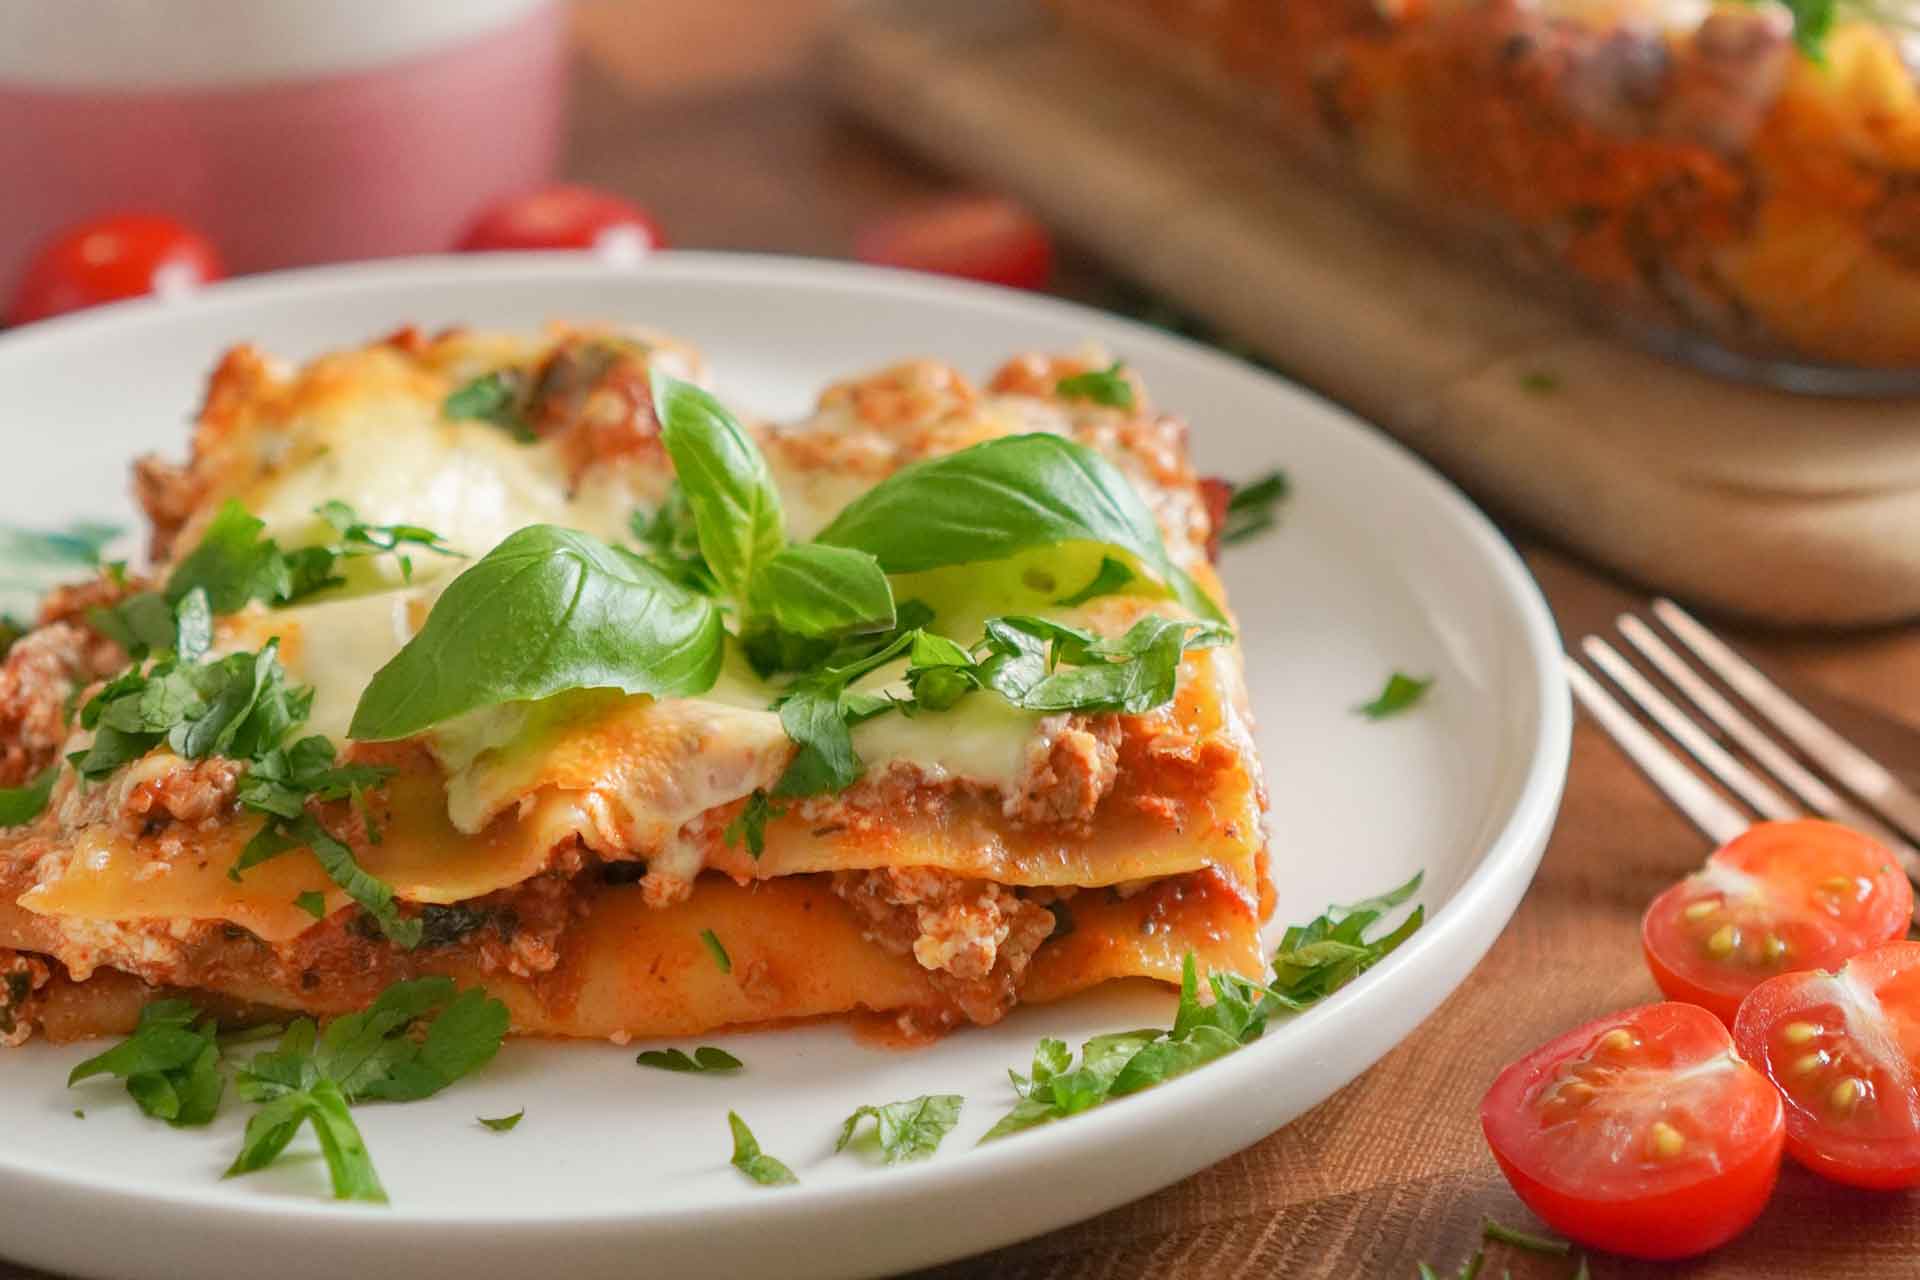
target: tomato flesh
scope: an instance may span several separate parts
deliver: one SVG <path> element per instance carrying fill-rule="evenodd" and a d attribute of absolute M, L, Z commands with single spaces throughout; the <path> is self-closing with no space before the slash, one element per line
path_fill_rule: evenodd
<path fill-rule="evenodd" d="M 1650 1260 L 1688 1257 L 1710 1250 L 1739 1234 L 1757 1217 L 1772 1192 L 1782 1159 L 1782 1102 L 1765 1077 L 1741 1060 L 1724 1025 L 1703 1009 L 1675 1002 L 1630 1009 L 1569 1032 L 1507 1067 L 1495 1081 L 1481 1104 L 1481 1123 L 1493 1155 L 1520 1199 L 1552 1229 L 1592 1247 Z"/>
<path fill-rule="evenodd" d="M 930 272 L 1022 289 L 1043 289 L 1050 278 L 1054 254 L 1051 239 L 1045 227 L 1021 205 L 998 196 L 966 195 L 932 202 L 868 224 L 856 237 L 855 256 L 871 264 Z"/>
<path fill-rule="evenodd" d="M 508 198 L 486 209 L 469 227 L 457 246 L 462 251 L 501 251 L 559 249 L 585 249 L 636 255 L 665 246 L 665 239 L 656 221 L 637 205 L 618 196 L 581 185 L 560 185 Z"/>
<path fill-rule="evenodd" d="M 204 235 L 170 218 L 144 214 L 123 214 L 83 222 L 67 228 L 42 244 L 31 258 L 7 311 L 8 324 L 23 324 L 91 306 L 156 293 L 165 295 L 185 291 L 225 275 L 217 250 Z"/>
<path fill-rule="evenodd" d="M 1911 886 L 1890 852 L 1869 837 L 1834 823 L 1811 819 L 1759 824 L 1712 854 L 1703 869 L 1665 891 L 1651 904 L 1642 920 L 1642 949 L 1657 984 L 1670 999 L 1702 1005 L 1731 1025 L 1742 999 L 1759 984 L 1784 972 L 1835 967 L 1855 954 L 1904 935 L 1914 907 Z"/>
<path fill-rule="evenodd" d="M 1786 1103 L 1787 1150 L 1814 1173 L 1848 1185 L 1884 1189 L 1920 1186 L 1920 1004 L 1920 943 L 1899 941 L 1859 954 L 1834 973 L 1808 972 L 1785 975 L 1762 984 L 1742 1003 L 1733 1030 L 1741 1051 L 1775 1083 Z"/>

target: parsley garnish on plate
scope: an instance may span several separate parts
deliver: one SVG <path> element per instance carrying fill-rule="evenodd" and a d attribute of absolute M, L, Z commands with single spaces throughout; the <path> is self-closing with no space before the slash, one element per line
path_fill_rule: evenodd
<path fill-rule="evenodd" d="M 690 1056 L 681 1049 L 651 1050 L 641 1052 L 636 1059 L 637 1064 L 680 1073 L 723 1073 L 741 1070 L 745 1066 L 737 1057 L 715 1046 L 699 1046 Z"/>
<path fill-rule="evenodd" d="M 477 1117 L 478 1123 L 490 1130 L 497 1132 L 509 1132 L 516 1128 L 525 1115 L 525 1108 L 513 1114 L 497 1118 Z"/>
<path fill-rule="evenodd" d="M 1509 1228 L 1488 1217 L 1483 1219 L 1481 1238 L 1482 1242 L 1452 1275 L 1451 1280 L 1477 1280 L 1485 1267 L 1488 1244 L 1501 1244 L 1539 1254 L 1564 1257 L 1571 1253 L 1573 1247 L 1567 1242 L 1547 1238 Z M 1418 1280 L 1449 1280 L 1427 1263 L 1416 1263 Z M 1587 1261 L 1583 1254 L 1577 1261 L 1571 1280 L 1587 1280 L 1589 1273 Z"/>
<path fill-rule="evenodd" d="M 1277 520 L 1276 509 L 1290 491 L 1290 483 L 1284 472 L 1275 470 L 1251 482 L 1234 486 L 1227 505 L 1225 518 L 1218 535 L 1221 545 L 1235 545 L 1248 540 L 1273 527 Z"/>
<path fill-rule="evenodd" d="M 1423 878 L 1420 874 L 1389 892 L 1346 907 L 1335 906 L 1306 924 L 1289 927 L 1274 957 L 1271 983 L 1266 986 L 1230 972 L 1214 972 L 1207 977 L 1212 1002 L 1201 1002 L 1196 959 L 1190 951 L 1184 959 L 1181 991 L 1174 1024 L 1170 1029 L 1147 1029 L 1096 1036 L 1085 1043 L 1077 1060 L 1062 1040 L 1044 1038 L 1036 1049 L 1029 1074 L 1008 1072 L 1020 1101 L 983 1136 L 982 1143 L 1071 1115 L 1186 1073 L 1261 1037 L 1272 1018 L 1304 1011 L 1353 980 L 1404 942 L 1423 922 L 1424 910 L 1418 906 L 1399 927 L 1377 940 L 1365 934 L 1388 911 L 1411 898 Z"/>
<path fill-rule="evenodd" d="M 1055 393 L 1064 398 L 1085 400 L 1108 407 L 1130 410 L 1135 407 L 1136 399 L 1132 385 L 1125 375 L 1123 362 L 1116 361 L 1104 370 L 1093 370 L 1061 378 L 1056 384 Z"/>
<path fill-rule="evenodd" d="M 220 1068 L 221 1050 L 212 1018 L 203 1018 L 192 1004 L 180 998 L 151 1002 L 142 1009 L 135 1031 L 119 1044 L 77 1065 L 68 1076 L 69 1088 L 97 1075 L 111 1075 L 124 1081 L 126 1089 L 144 1113 L 178 1127 L 205 1125 L 214 1118 L 227 1081 Z"/>
<path fill-rule="evenodd" d="M 524 371 L 510 368 L 489 372 L 467 382 L 448 395 L 442 405 L 442 416 L 451 421 L 472 420 L 486 422 L 507 430 L 517 443 L 535 443 L 539 439 L 526 418 L 529 381 Z"/>
<path fill-rule="evenodd" d="M 239 1073 L 236 1088 L 242 1098 L 262 1106 L 248 1121 L 242 1148 L 227 1172 L 229 1177 L 256 1171 L 273 1163 L 303 1126 L 312 1125 L 327 1163 L 335 1197 L 384 1203 L 387 1198 L 348 1106 L 370 1100 L 409 1101 L 430 1097 L 495 1056 L 510 1023 L 506 1007 L 477 988 L 459 992 L 451 979 L 437 977 L 395 983 L 366 1010 L 335 1019 L 321 1033 L 310 1018 L 292 1022 L 275 1050 L 254 1057 Z"/>
<path fill-rule="evenodd" d="M 728 1119 L 734 1146 L 730 1163 L 755 1182 L 767 1186 L 793 1184 L 799 1181 L 789 1168 L 779 1160 L 763 1152 L 745 1121 L 736 1112 L 728 1111 Z"/>
<path fill-rule="evenodd" d="M 1404 712 L 1416 705 L 1427 695 L 1435 680 L 1431 677 L 1412 677 L 1395 670 L 1390 676 L 1380 692 L 1372 699 L 1353 708 L 1354 712 L 1371 720 L 1382 720 Z"/>
<path fill-rule="evenodd" d="M 874 1136 L 887 1164 L 893 1164 L 930 1157 L 957 1123 L 964 1101 L 962 1095 L 927 1095 L 877 1106 L 861 1106 L 845 1120 L 835 1148 L 836 1152 L 846 1150 L 855 1140 L 856 1130 L 864 1118 L 875 1120 Z"/>
<path fill-rule="evenodd" d="M 713 959 L 716 966 L 724 975 L 733 972 L 731 959 L 725 947 L 712 928 L 701 930 L 700 937 Z"/>

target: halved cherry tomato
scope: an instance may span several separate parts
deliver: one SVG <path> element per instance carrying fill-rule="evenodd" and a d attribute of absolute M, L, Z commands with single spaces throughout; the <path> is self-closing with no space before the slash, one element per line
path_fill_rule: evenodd
<path fill-rule="evenodd" d="M 591 249 L 641 253 L 666 246 L 665 238 L 654 219 L 638 206 L 618 196 L 581 185 L 559 185 L 503 200 L 483 211 L 462 236 L 457 248 L 463 251 L 566 249 Z"/>
<path fill-rule="evenodd" d="M 1053 246 L 1046 228 L 1021 205 L 999 196 L 970 195 L 946 198 L 903 211 L 869 224 L 856 236 L 855 256 L 863 262 L 948 275 L 1033 291 L 1045 287 L 1052 270 Z"/>
<path fill-rule="evenodd" d="M 1706 1010 L 1674 1002 L 1625 1010 L 1561 1036 L 1502 1071 L 1481 1104 L 1481 1121 L 1489 1146 L 1520 1200 L 1555 1230 L 1587 1245 L 1635 1257 L 1661 1259 L 1694 1256 L 1732 1239 L 1755 1220 L 1772 1191 L 1781 1162 L 1783 1128 L 1781 1099 L 1765 1078 L 1739 1057 L 1727 1029 Z"/>
<path fill-rule="evenodd" d="M 1647 910 L 1642 923 L 1643 950 L 1656 983 L 1669 998 L 1706 1007 L 1730 1025 L 1743 997 L 1766 979 L 1791 971 L 1835 967 L 1855 954 L 1904 935 L 1914 907 L 1911 886 L 1890 852 L 1869 837 L 1834 823 L 1811 819 L 1759 824 L 1711 855 L 1703 868 L 1658 896 Z"/>
<path fill-rule="evenodd" d="M 155 293 L 171 295 L 223 277 L 224 270 L 216 249 L 205 236 L 173 219 L 154 215 L 122 214 L 75 224 L 43 243 L 32 257 L 8 309 L 7 323 L 22 324 L 86 307 Z"/>
<path fill-rule="evenodd" d="M 1787 1148 L 1795 1158 L 1819 1175 L 1850 1185 L 1881 1189 L 1920 1186 L 1920 943 L 1900 941 L 1854 956 L 1835 973 L 1813 971 L 1783 975 L 1759 985 L 1741 1005 L 1733 1030 L 1741 1051 L 1772 1080 L 1786 1100 Z"/>

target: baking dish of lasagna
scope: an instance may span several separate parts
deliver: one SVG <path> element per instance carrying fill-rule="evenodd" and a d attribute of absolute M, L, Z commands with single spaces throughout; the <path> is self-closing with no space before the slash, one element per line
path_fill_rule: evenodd
<path fill-rule="evenodd" d="M 1487 257 L 1503 259 L 1610 317 L 1652 344 L 1724 370 L 1794 388 L 1842 392 L 1910 389 L 1920 362 L 1920 210 L 1913 179 L 1920 152 L 1920 87 L 1914 75 L 1913 21 L 1892 4 L 1684 4 L 1653 0 L 1394 0 L 1047 0 L 1072 27 L 1190 85 L 1229 110 L 1234 128 L 1277 142 Z"/>

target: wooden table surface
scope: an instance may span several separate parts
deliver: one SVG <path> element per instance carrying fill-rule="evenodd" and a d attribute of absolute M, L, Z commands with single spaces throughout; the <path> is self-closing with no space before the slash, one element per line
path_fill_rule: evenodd
<path fill-rule="evenodd" d="M 1637 920 L 1653 894 L 1701 860 L 1703 842 L 1584 719 L 1575 731 L 1571 775 L 1556 831 L 1535 884 L 1481 966 L 1423 1027 L 1371 1071 L 1280 1133 L 1164 1192 L 1045 1237 L 925 1274 L 945 1279 L 1062 1277 L 1411 1277 L 1422 1259 L 1449 1273 L 1475 1247 L 1482 1215 L 1537 1228 L 1502 1181 L 1478 1134 L 1476 1103 L 1499 1066 L 1556 1034 L 1608 1011 L 1658 998 L 1639 956 Z M 940 175 L 830 111 L 808 55 L 831 0 L 649 0 L 585 0 L 577 6 L 580 58 L 568 176 L 626 192 L 655 210 L 676 245 L 846 256 L 853 228 L 866 216 L 946 187 Z M 1591 1261 L 1594 1280 L 1635 1276 L 1778 1278 L 1912 1276 L 1920 1266 L 1920 1209 L 1909 1195 L 1873 1196 L 1828 1186 L 1789 1164 L 1769 1211 L 1748 1235 L 1701 1262 L 1652 1268 L 1602 1256 Z M 1920 717 L 1920 633 L 1910 629 L 1847 637 L 1737 635 L 1747 650 L 1857 742 L 1920 781 L 1920 734 L 1900 717 Z M 1625 587 L 1509 526 L 1570 638 L 1600 627 L 1636 597 Z M 1571 1264 L 1500 1251 L 1484 1275 L 1569 1276 Z M 1103 297 L 1103 272 L 1070 256 L 1060 276 L 1065 293 Z M 0 1280 L 47 1279 L 0 1263 Z"/>

